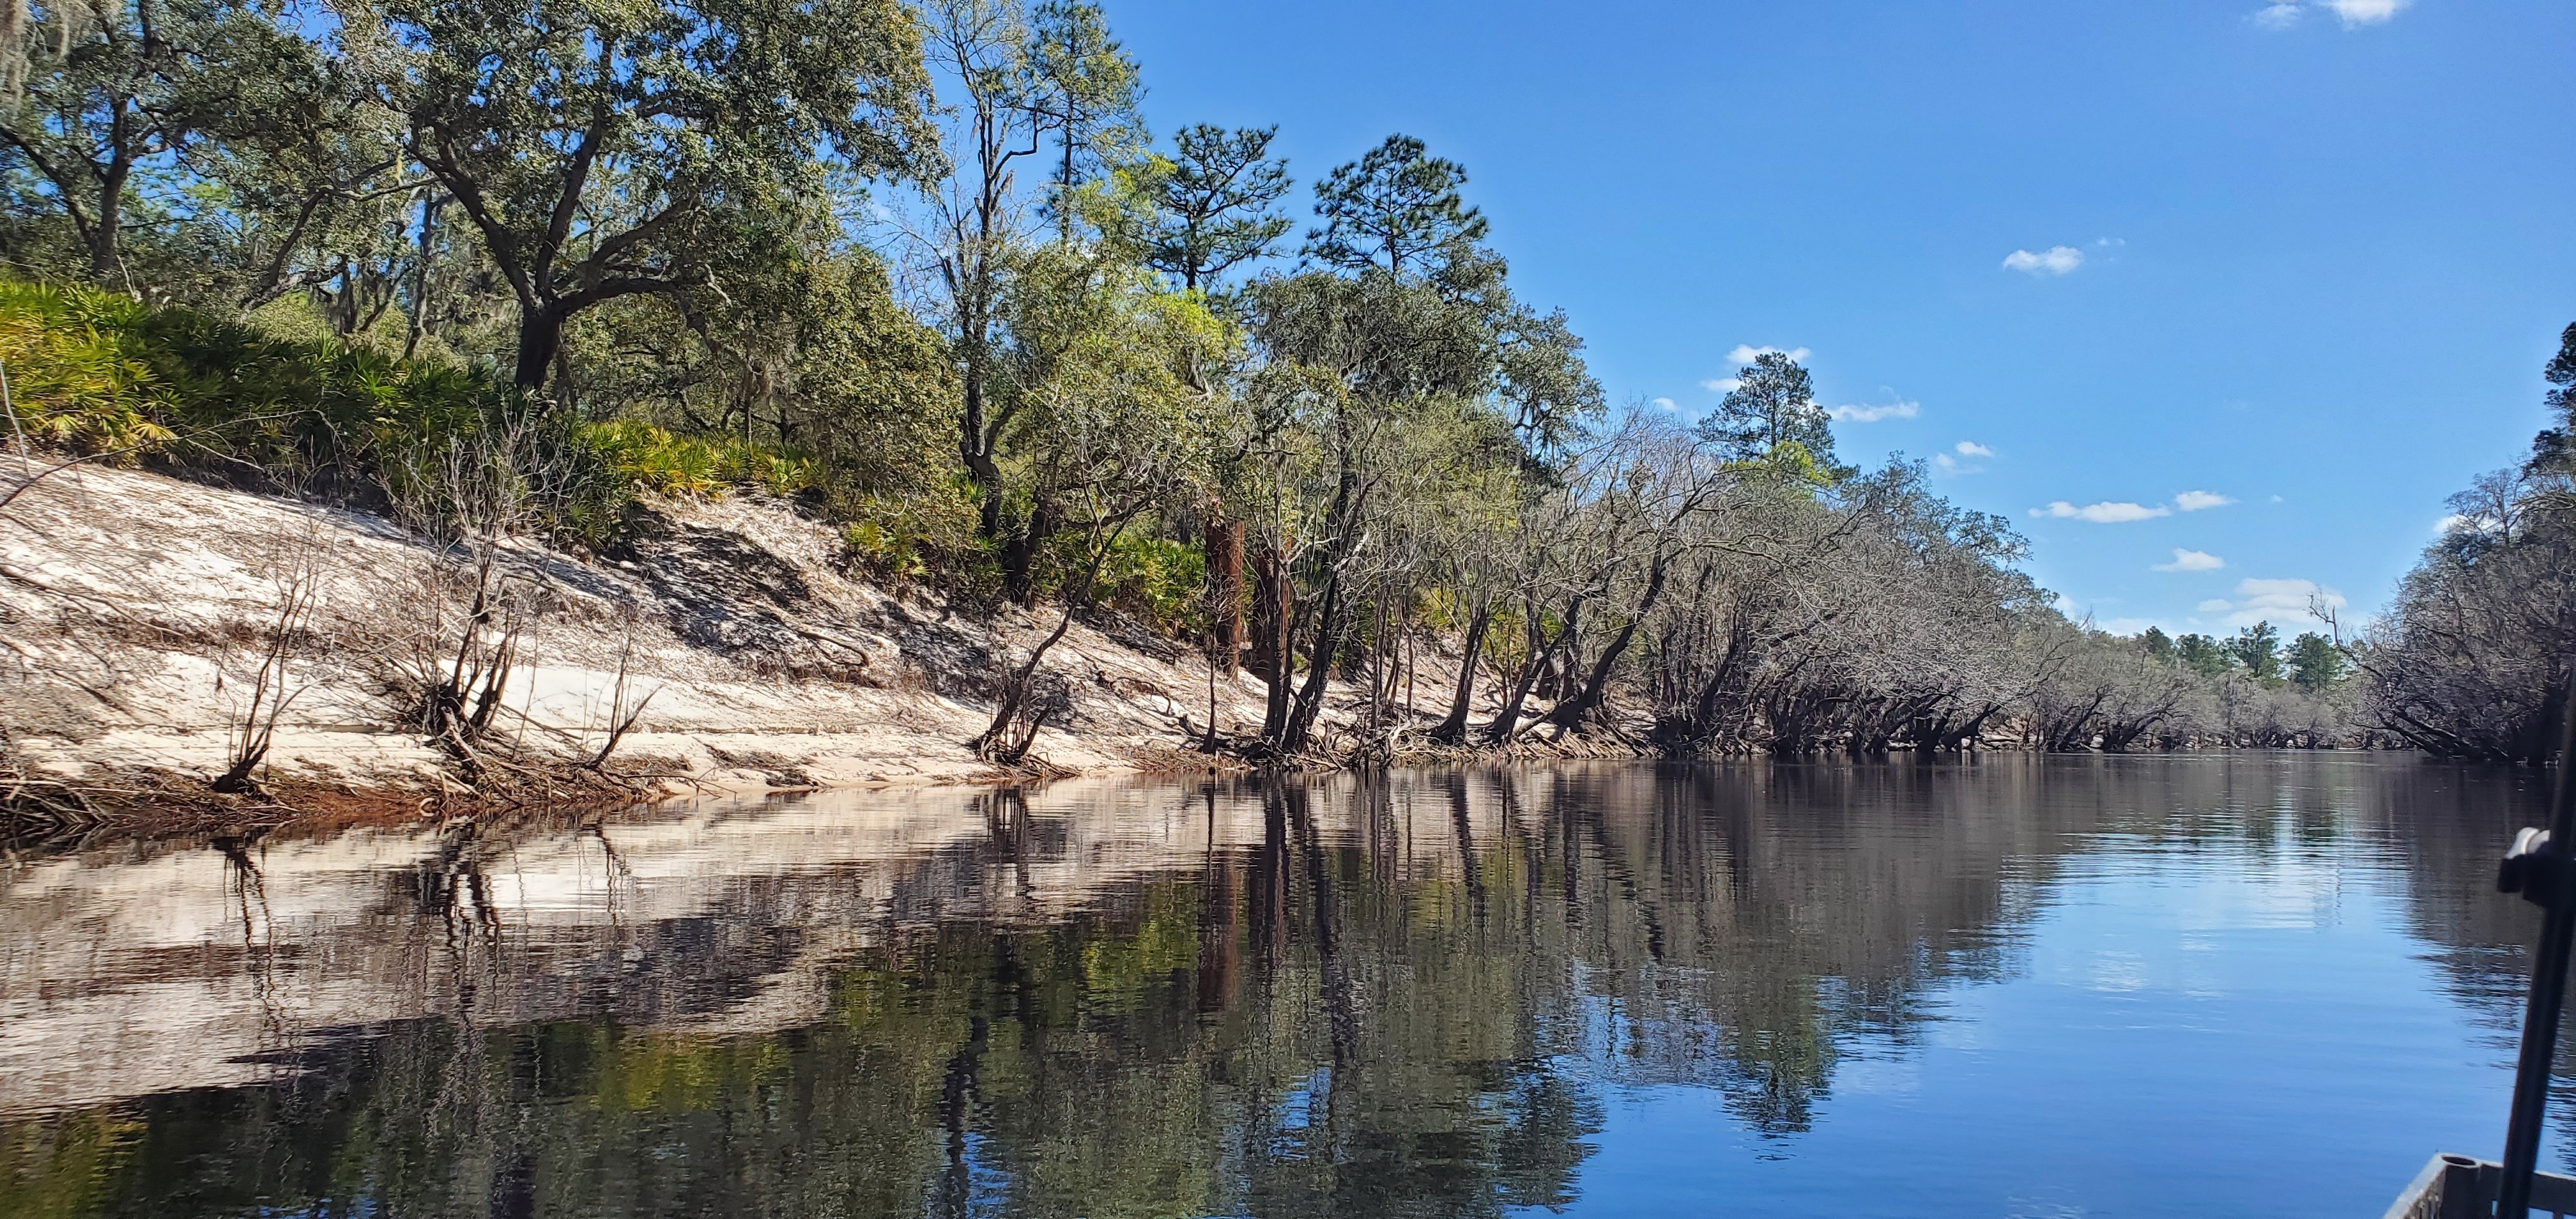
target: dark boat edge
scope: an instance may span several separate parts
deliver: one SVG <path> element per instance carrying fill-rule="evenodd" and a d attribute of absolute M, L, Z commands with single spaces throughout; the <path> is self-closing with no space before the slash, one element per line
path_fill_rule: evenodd
<path fill-rule="evenodd" d="M 2382 1219 L 2464 1219 L 2469 1216 L 2491 1216 L 2502 1185 L 2504 1171 L 2500 1164 L 2444 1152 L 2433 1157 L 2388 1210 Z M 2576 1178 L 2537 1171 L 2531 1177 L 2530 1209 L 2562 1217 L 2576 1214 Z"/>

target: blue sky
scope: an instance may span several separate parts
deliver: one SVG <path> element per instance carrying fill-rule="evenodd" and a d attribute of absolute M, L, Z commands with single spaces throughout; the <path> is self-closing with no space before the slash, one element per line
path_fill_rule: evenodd
<path fill-rule="evenodd" d="M 1821 400 L 1852 410 L 1836 428 L 1846 460 L 1949 457 L 1940 489 L 1966 505 L 2010 516 L 2033 543 L 2032 574 L 2113 629 L 2225 630 L 2258 614 L 2303 630 L 2307 580 L 2348 600 L 2347 623 L 2377 608 L 2435 530 L 2446 494 L 2520 454 L 2545 419 L 2539 370 L 2576 312 L 2576 73 L 2576 5 L 2540 0 L 1992 0 L 1584 5 L 1334 0 L 1287 5 L 1107 0 L 1113 26 L 1143 65 L 1153 126 L 1278 124 L 1302 207 L 1312 180 L 1397 130 L 1462 163 L 1524 296 L 1568 310 L 1613 401 L 1665 399 L 1692 416 L 1713 406 L 1739 347 L 1807 348 Z"/>

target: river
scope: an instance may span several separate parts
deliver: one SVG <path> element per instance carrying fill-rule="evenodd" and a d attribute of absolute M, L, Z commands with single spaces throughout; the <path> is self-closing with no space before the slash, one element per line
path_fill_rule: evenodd
<path fill-rule="evenodd" d="M 1025 793 L 859 792 L 676 805 L 616 816 L 121 847 L 10 859 L 0 873 L 0 1216 L 211 1215 L 1336 1216 L 1782 1214 L 1994 1216 L 2375 1215 L 2436 1149 L 2493 1156 L 2500 1143 L 2532 908 L 2491 892 L 2494 862 L 2516 826 L 2540 820 L 2537 776 L 2397 755 L 2241 754 L 1834 764 L 1581 765 L 1258 780 L 1074 780 Z M 2576 1094 L 2563 1080 L 2547 1162 L 2569 1165 Z"/>

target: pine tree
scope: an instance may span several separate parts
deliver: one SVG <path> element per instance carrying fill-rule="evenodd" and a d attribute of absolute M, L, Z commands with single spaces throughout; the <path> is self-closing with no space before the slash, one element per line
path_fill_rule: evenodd
<path fill-rule="evenodd" d="M 1398 134 L 1392 136 L 1357 161 L 1337 168 L 1317 187 L 1317 213 L 1325 223 L 1308 234 L 1304 255 L 1330 267 L 1354 271 L 1374 267 L 1399 275 L 1432 273 L 1446 264 L 1454 253 L 1484 238 L 1488 225 L 1477 209 L 1465 205 L 1459 191 L 1468 177 L 1458 163 L 1429 156 L 1422 140 Z"/>

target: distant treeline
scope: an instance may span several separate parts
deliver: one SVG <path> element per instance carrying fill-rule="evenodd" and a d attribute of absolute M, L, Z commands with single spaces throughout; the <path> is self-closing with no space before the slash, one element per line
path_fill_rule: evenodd
<path fill-rule="evenodd" d="M 2117 638 L 2068 621 L 2017 566 L 2025 547 L 2006 522 L 1933 495 L 1919 463 L 1848 467 L 1795 359 L 1761 353 L 1704 423 L 1606 405 L 1565 315 L 1521 299 L 1455 164 L 1399 134 L 1321 176 L 1301 223 L 1271 128 L 1146 130 L 1139 69 L 1093 4 L 1004 0 L 622 3 L 593 0 L 54 0 L 0 23 L 0 257 L 19 280 L 0 292 L 0 341 L 17 429 L 54 448 L 390 507 L 428 528 L 543 531 L 576 546 L 612 537 L 639 489 L 685 495 L 756 483 L 842 525 L 852 562 L 965 599 L 1124 613 L 1269 680 L 1267 715 L 1235 748 L 1264 757 L 1317 753 L 1326 675 L 1369 691 L 1363 744 L 1468 745 L 1581 734 L 1669 752 L 2351 744 L 2364 741 L 2335 641 L 2253 628 L 2231 639 Z M 1011 661 L 987 748 L 1007 754 L 1048 711 L 1041 653 Z M 1397 699 L 1421 648 L 1442 652 L 1462 676 L 1427 702 Z"/>

